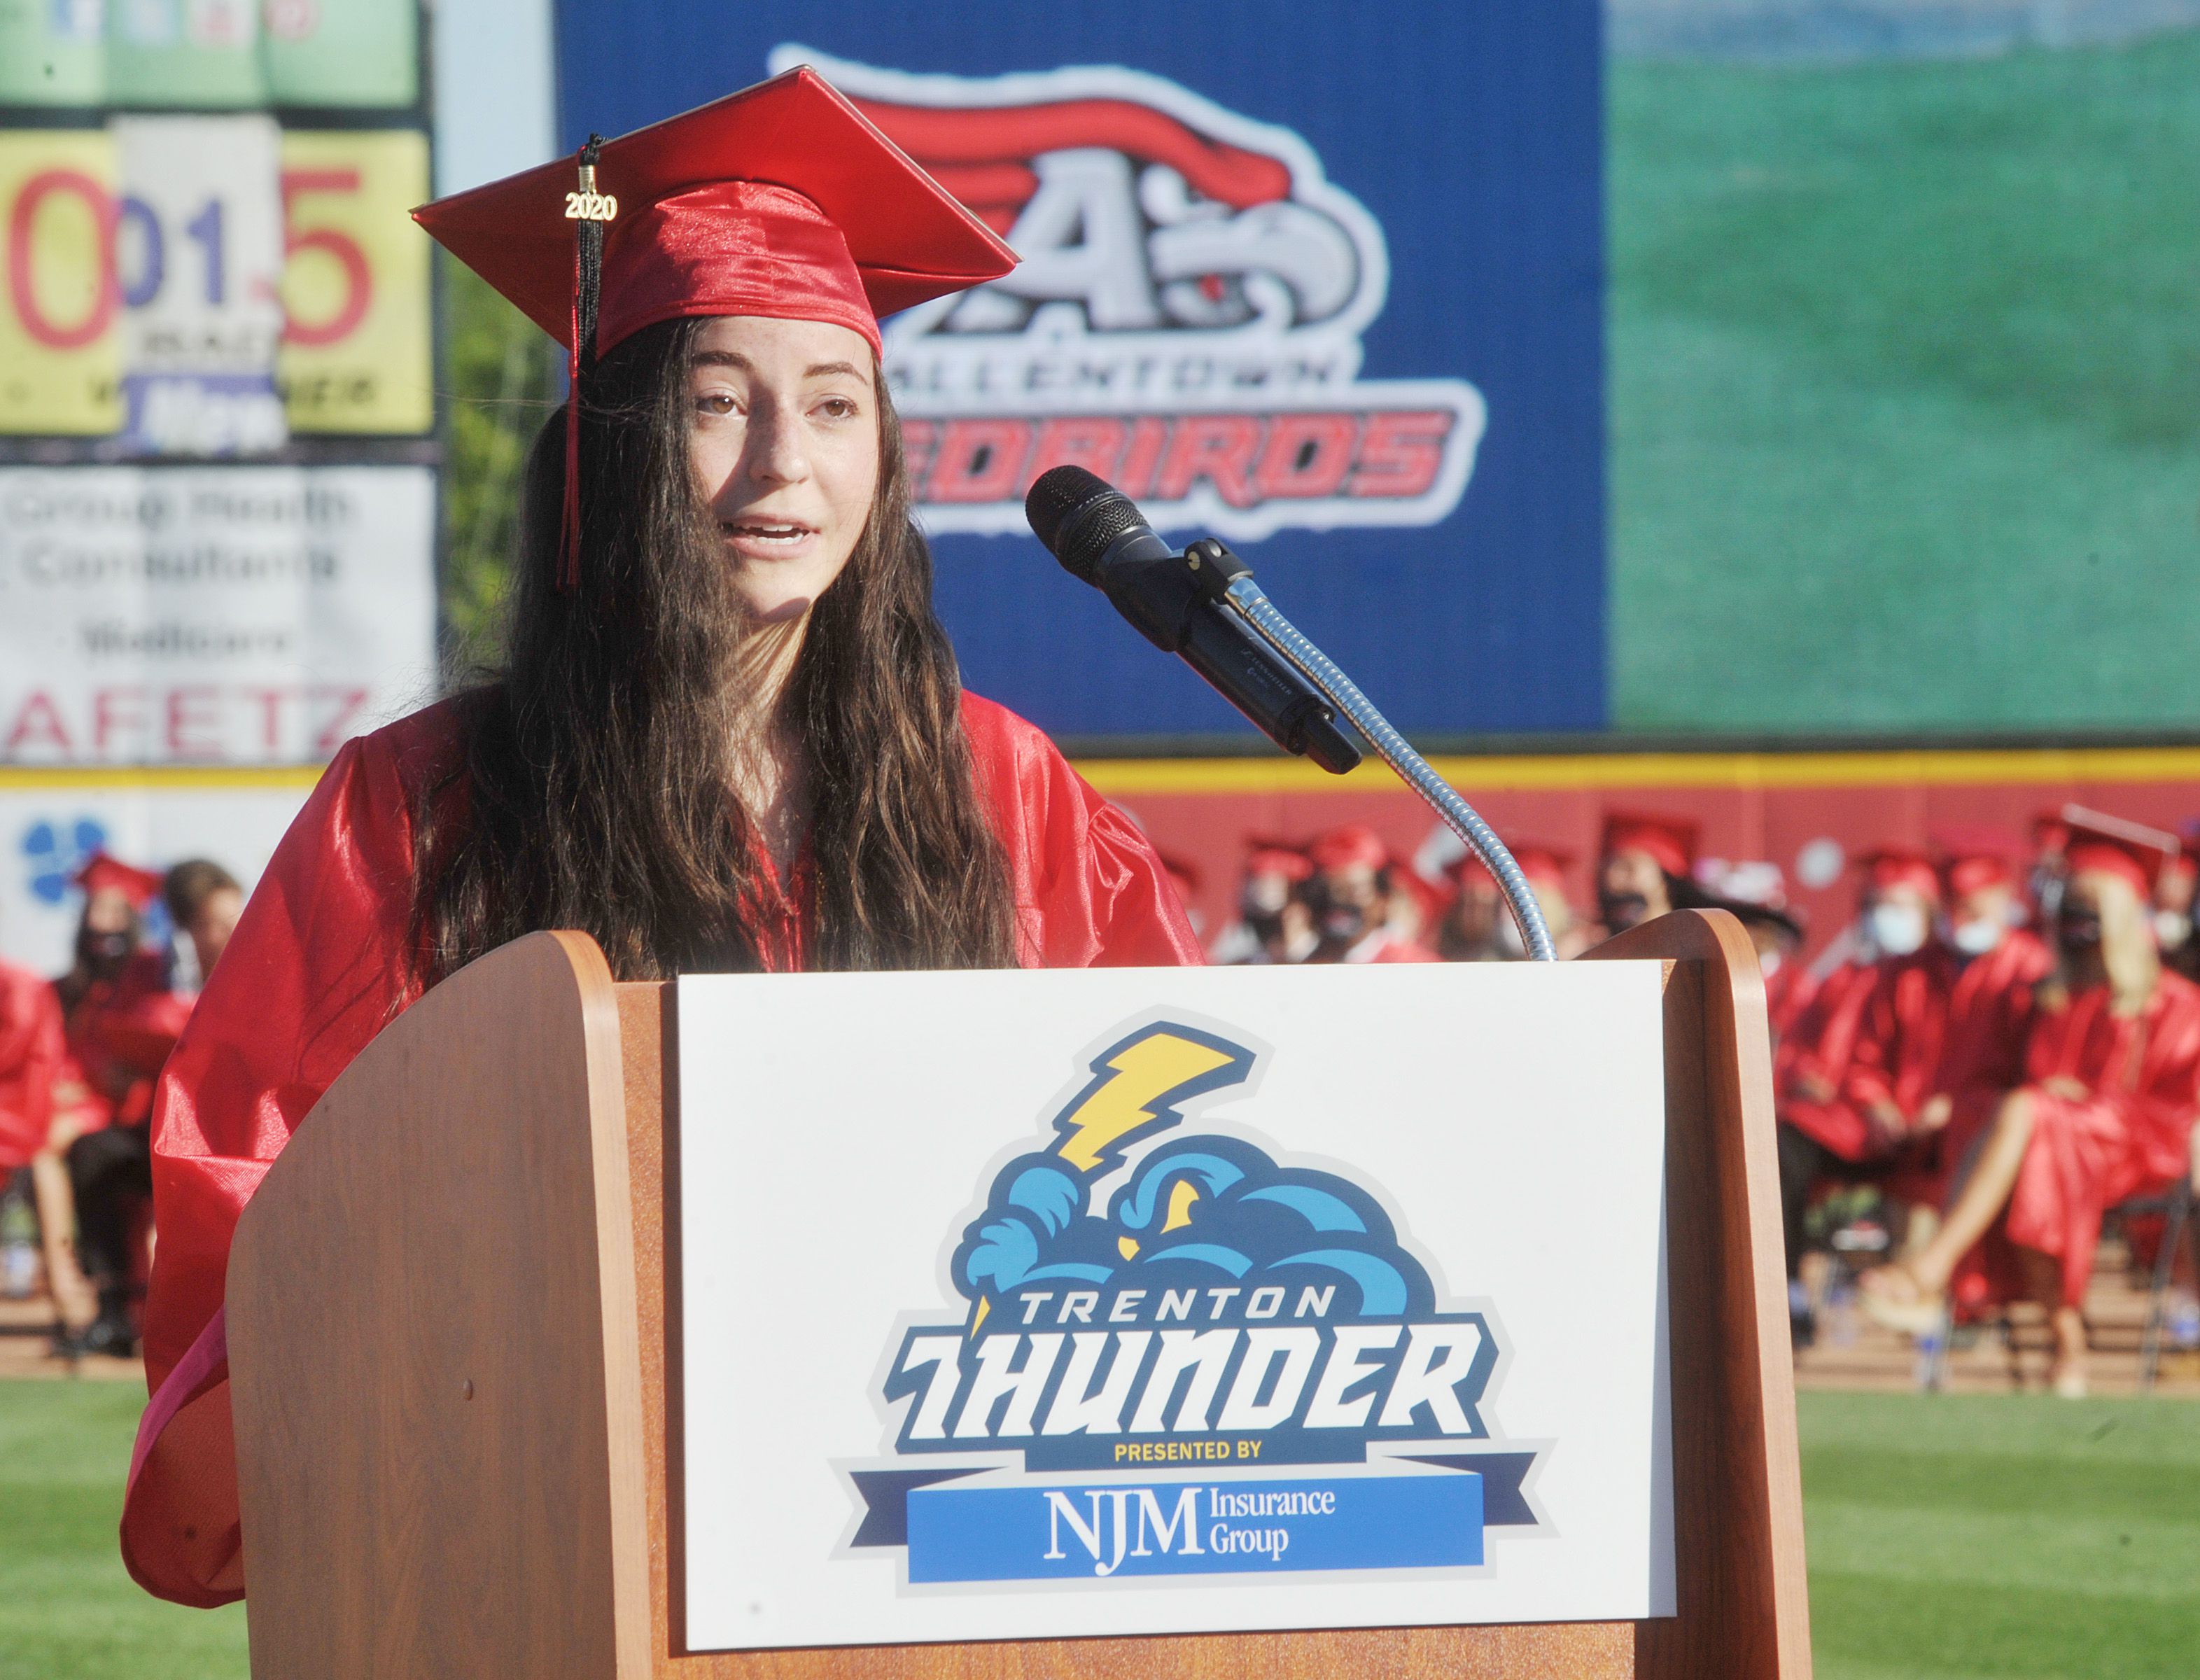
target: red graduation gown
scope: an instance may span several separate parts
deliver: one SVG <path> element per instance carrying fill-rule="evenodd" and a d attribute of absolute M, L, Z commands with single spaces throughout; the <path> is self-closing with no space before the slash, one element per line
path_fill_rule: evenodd
<path fill-rule="evenodd" d="M 163 960 L 156 952 L 140 951 L 115 980 L 94 981 L 65 1019 L 67 1059 L 62 1072 L 62 1103 L 77 1109 L 79 1134 L 111 1125 L 144 1125 L 151 1111 L 155 1080 L 191 1015 L 196 995 L 169 990 Z"/>
<path fill-rule="evenodd" d="M 1780 1045 L 1778 1118 L 1808 1135 L 1845 1161 L 1857 1163 L 1885 1152 L 1865 1109 L 1875 1100 L 1891 1098 L 1910 1113 L 1923 1097 L 1939 1053 L 1942 1010 L 1935 1006 L 1937 987 L 1930 951 L 1910 957 L 1842 965 L 1824 977 Z M 1807 1074 L 1823 1080 L 1834 1092 L 1828 1100 L 1805 1095 L 1800 1084 Z"/>
<path fill-rule="evenodd" d="M 2025 1052 L 2025 1077 L 2032 1086 L 2057 1074 L 2080 1080 L 2092 1092 L 2080 1101 L 2051 1096 L 2035 1088 L 2033 1129 L 2005 1213 L 2004 1231 L 2010 1241 L 2061 1260 L 2064 1304 L 2082 1306 L 2104 1209 L 2133 1196 L 2164 1185 L 2185 1171 L 2191 1126 L 2200 1113 L 2200 986 L 2165 969 L 2144 1010 L 2133 1017 L 2115 1015 L 2107 987 L 2093 987 L 2037 1010 Z"/>
<path fill-rule="evenodd" d="M 243 1589 L 220 1303 L 235 1220 L 292 1132 L 349 1061 L 422 991 L 407 963 L 412 790 L 451 758 L 458 738 L 449 701 L 342 747 L 271 861 L 161 1081 L 155 1115 L 153 1172 L 160 1238 L 146 1318 L 145 1351 L 152 1401 L 141 1424 L 121 1530 L 124 1560 L 140 1584 L 161 1597 L 205 1607 L 236 1600 Z M 983 796 L 1010 865 L 1023 967 L 1194 965 L 1202 954 L 1161 862 L 1137 828 L 1083 782 L 1042 732 L 996 705 L 966 695 L 962 709 Z M 759 906 L 759 942 L 772 969 L 801 966 L 808 895 L 800 869 L 784 893 L 769 893 Z"/>
<path fill-rule="evenodd" d="M 2053 959 L 2042 941 L 2025 929 L 2012 929 L 1995 948 L 1955 969 L 1950 988 L 1937 1091 L 1952 1099 L 1952 1115 L 1942 1135 L 1941 1162 L 1945 1174 L 1956 1173 L 1975 1136 L 1991 1121 L 2004 1095 L 2023 1082 L 2025 1051 L 2033 1010 L 2033 988 L 2052 968 Z"/>
<path fill-rule="evenodd" d="M 29 1162 L 46 1144 L 50 1133 L 56 1083 L 65 1058 L 64 1029 L 58 998 L 43 975 L 0 962 L 0 1178 Z"/>

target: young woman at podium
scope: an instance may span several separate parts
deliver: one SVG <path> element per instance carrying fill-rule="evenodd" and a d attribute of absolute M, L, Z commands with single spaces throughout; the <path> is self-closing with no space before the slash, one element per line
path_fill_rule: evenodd
<path fill-rule="evenodd" d="M 953 654 L 932 610 L 930 556 L 912 523 L 900 436 L 881 373 L 879 317 L 1003 276 L 1016 261 L 1008 248 L 813 73 L 803 70 L 564 161 L 416 212 L 427 231 L 570 348 L 576 397 L 547 424 L 530 460 L 506 666 L 494 679 L 342 748 L 279 847 L 161 1080 L 153 1130 L 159 1247 L 145 1327 L 150 1404 L 134 1456 L 121 1540 L 132 1574 L 159 1595 L 214 1605 L 243 1592 L 220 1302 L 231 1229 L 270 1162 L 331 1081 L 374 1034 L 442 976 L 517 936 L 552 928 L 590 933 L 623 980 L 701 970 L 1191 963 L 1201 953 L 1156 855 L 1029 723 L 961 691 Z"/>

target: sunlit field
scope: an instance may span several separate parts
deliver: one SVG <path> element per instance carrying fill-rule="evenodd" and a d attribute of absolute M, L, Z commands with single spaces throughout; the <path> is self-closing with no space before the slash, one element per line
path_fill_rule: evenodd
<path fill-rule="evenodd" d="M 2200 1405 L 2172 1401 L 2060 1402 L 2046 1396 L 1933 1397 L 1810 1393 L 1801 1402 L 1813 1624 L 1820 1680 L 2190 1680 L 2200 1654 Z M 114 1529 L 139 1393 L 126 1383 L 0 1382 L 0 1672 L 36 1680 L 239 1680 L 247 1671 L 242 1609 L 206 1613 L 157 1604 L 128 1582 L 114 1550 Z"/>

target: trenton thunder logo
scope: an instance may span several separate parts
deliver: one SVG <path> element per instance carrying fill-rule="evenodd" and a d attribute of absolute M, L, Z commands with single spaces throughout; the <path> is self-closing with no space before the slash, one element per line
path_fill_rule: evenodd
<path fill-rule="evenodd" d="M 1188 1109 L 1253 1081 L 1262 1053 L 1202 1027 L 1166 1021 L 1137 1027 L 1090 1061 L 1090 1077 L 1052 1118 L 1045 1145 L 1003 1165 L 952 1250 L 949 1276 L 968 1308 L 960 1321 L 909 1325 L 889 1350 L 878 1396 L 891 1421 L 892 1459 L 847 1470 L 864 1507 L 847 1548 L 905 1547 L 910 1583 L 1055 1579 L 1074 1583 L 1144 1576 L 1472 1568 L 1485 1564 L 1485 1528 L 1536 1523 L 1523 1486 L 1536 1454 L 1495 1450 L 1481 1408 L 1501 1352 L 1489 1311 L 1449 1307 L 1373 1191 L 1334 1172 L 1284 1165 L 1246 1136 L 1220 1128 L 1185 1135 Z"/>

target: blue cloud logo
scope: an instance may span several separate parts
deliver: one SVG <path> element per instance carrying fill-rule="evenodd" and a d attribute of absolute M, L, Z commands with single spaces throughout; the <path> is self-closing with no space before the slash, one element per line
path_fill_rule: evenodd
<path fill-rule="evenodd" d="M 59 823 L 42 819 L 29 825 L 21 837 L 20 850 L 26 863 L 29 891 L 38 902 L 56 907 L 62 904 L 73 887 L 75 873 L 97 852 L 107 846 L 107 828 L 94 818 L 79 817 L 72 823 Z"/>

